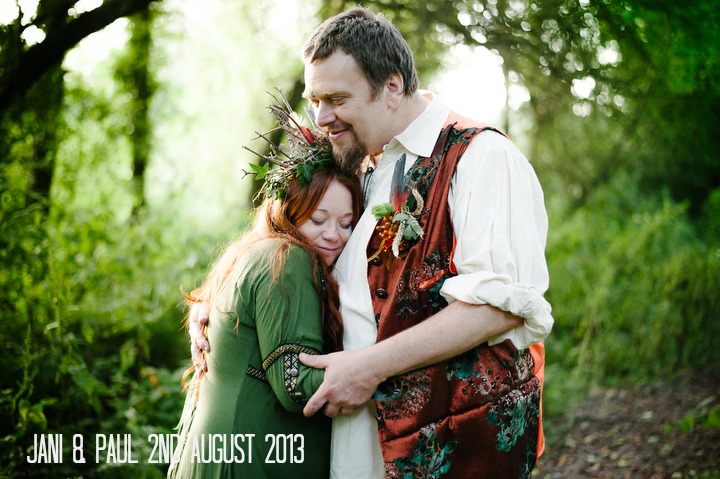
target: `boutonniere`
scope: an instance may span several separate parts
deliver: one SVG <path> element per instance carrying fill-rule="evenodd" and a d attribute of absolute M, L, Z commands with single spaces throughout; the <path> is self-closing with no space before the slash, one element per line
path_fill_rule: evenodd
<path fill-rule="evenodd" d="M 423 237 L 424 232 L 418 220 L 424 208 L 424 203 L 422 197 L 416 189 L 409 186 L 404 171 L 406 157 L 404 153 L 396 164 L 393 175 L 390 198 L 390 202 L 379 204 L 372 207 L 372 213 L 379 222 L 376 228 L 381 239 L 381 243 L 375 253 L 369 257 L 369 262 L 384 252 L 391 250 L 395 257 L 399 257 L 400 252 L 405 250 L 409 247 L 411 242 Z"/>

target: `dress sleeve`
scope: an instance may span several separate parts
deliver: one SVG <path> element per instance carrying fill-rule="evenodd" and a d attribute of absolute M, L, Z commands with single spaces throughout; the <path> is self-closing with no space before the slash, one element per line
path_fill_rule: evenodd
<path fill-rule="evenodd" d="M 261 356 L 263 360 L 262 367 L 274 393 L 284 408 L 291 412 L 301 412 L 306 402 L 322 383 L 324 371 L 304 366 L 298 359 L 300 352 L 318 354 L 323 352 L 323 334 L 321 321 L 320 300 L 312 281 L 313 272 L 309 255 L 299 247 L 291 247 L 282 270 L 274 282 L 269 267 L 258 276 L 255 292 L 255 318 Z"/>
<path fill-rule="evenodd" d="M 548 223 L 541 187 L 533 169 L 521 152 L 505 137 L 493 132 L 483 132 L 472 141 L 460 161 L 451 185 L 449 204 L 457 243 L 453 261 L 459 275 L 445 280 L 441 293 L 448 302 L 458 300 L 472 304 L 489 304 L 526 320 L 522 325 L 489 341 L 493 345 L 509 338 L 517 348 L 522 349 L 542 340 L 549 334 L 553 324 L 550 305 L 543 297 L 549 282 L 547 266 L 544 253 Z"/>

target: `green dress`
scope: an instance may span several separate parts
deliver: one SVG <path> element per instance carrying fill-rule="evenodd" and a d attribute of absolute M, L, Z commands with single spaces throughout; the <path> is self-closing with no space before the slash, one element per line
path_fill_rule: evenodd
<path fill-rule="evenodd" d="M 200 383 L 198 395 L 189 389 L 180 425 L 180 439 L 167 476 L 177 478 L 321 478 L 329 476 L 330 420 L 321 413 L 307 419 L 301 414 L 304 404 L 323 381 L 323 371 L 306 367 L 298 361 L 298 353 L 303 351 L 315 354 L 323 353 L 323 338 L 320 314 L 320 299 L 312 281 L 314 272 L 309 254 L 297 246 L 291 246 L 284 266 L 276 279 L 272 278 L 270 258 L 279 246 L 278 240 L 264 240 L 253 245 L 234 267 L 227 287 L 217 296 L 208 327 L 211 351 L 208 355 L 208 372 Z"/>

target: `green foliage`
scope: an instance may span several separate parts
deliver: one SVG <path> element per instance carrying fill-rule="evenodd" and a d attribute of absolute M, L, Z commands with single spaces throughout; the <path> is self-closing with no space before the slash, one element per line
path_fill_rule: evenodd
<path fill-rule="evenodd" d="M 672 433 L 677 430 L 685 434 L 691 433 L 695 428 L 720 430 L 720 404 L 717 404 L 717 397 L 711 396 L 702 401 L 694 408 L 687 412 L 685 416 L 679 420 L 665 425 L 664 429 L 666 433 Z"/>
<path fill-rule="evenodd" d="M 149 433 L 169 432 L 177 421 L 182 399 L 179 388 L 179 378 L 187 353 L 178 307 L 180 296 L 179 285 L 193 286 L 194 268 L 202 267 L 195 251 L 213 251 L 207 240 L 183 240 L 176 235 L 172 224 L 153 218 L 129 225 L 114 225 L 112 215 L 95 213 L 85 216 L 78 212 L 70 218 L 61 215 L 48 221 L 45 241 L 38 245 L 31 240 L 38 230 L 20 224 L 3 222 L 3 226 L 20 231 L 14 264 L 4 263 L 2 288 L 7 292 L 0 329 L 1 337 L 19 339 L 5 343 L 0 365 L 4 372 L 1 386 L 0 407 L 3 429 L 14 432 L 3 438 L 2 466 L 7 471 L 22 471 L 33 433 L 84 434 L 89 439 L 96 433 L 130 433 L 136 438 L 146 438 Z M 141 464 L 142 477 L 160 477 L 161 471 Z M 54 467 L 48 476 L 63 473 Z M 148 457 L 149 451 L 139 450 L 141 457 Z M 87 472 L 92 473 L 94 466 L 87 465 Z M 113 477 L 125 477 L 126 471 Z M 32 244 L 32 250 L 21 247 Z"/>
<path fill-rule="evenodd" d="M 25 101 L 5 113 L 0 122 L 0 275 L 0 354 L 0 430 L 0 469 L 6 478 L 31 473 L 33 477 L 164 477 L 164 469 L 141 460 L 140 464 L 124 466 L 95 463 L 92 446 L 95 434 L 131 434 L 135 440 L 133 453 L 145 460 L 150 456 L 148 433 L 170 433 L 179 416 L 184 398 L 180 391 L 180 373 L 189 364 L 187 344 L 182 331 L 181 288 L 192 289 L 207 265 L 221 231 L 200 234 L 178 219 L 176 207 L 133 210 L 138 194 L 134 187 L 133 144 L 132 108 L 136 107 L 108 76 L 97 76 L 91 89 L 72 73 L 63 78 L 58 72 L 31 90 Z M 36 433 L 64 434 L 64 464 L 28 466 L 26 459 Z M 70 463 L 72 434 L 84 435 L 87 463 L 81 466 Z M 39 181 L 49 172 L 47 188 Z M 239 214 L 235 229 L 243 222 Z"/>
<path fill-rule="evenodd" d="M 570 191 L 577 201 L 582 201 L 596 188 L 607 182 L 618 169 L 631 170 L 649 195 L 666 187 L 677 202 L 688 200 L 689 211 L 696 217 L 708 195 L 720 182 L 720 139 L 715 133 L 720 125 L 720 82 L 720 13 L 714 0 L 698 0 L 689 5 L 663 1 L 581 2 L 572 1 L 526 2 L 496 0 L 458 3 L 437 10 L 434 20 L 447 30 L 451 41 L 480 44 L 498 52 L 503 59 L 505 72 L 517 75 L 530 93 L 530 111 L 535 127 L 530 133 L 532 141 L 528 154 L 534 163 L 542 167 L 541 176 L 546 179 L 550 170 L 558 173 L 551 181 L 560 181 L 563 195 Z M 576 81 L 592 82 L 592 88 L 583 95 L 573 89 Z"/>
<path fill-rule="evenodd" d="M 718 216 L 709 213 L 715 210 L 708 205 L 706 216 L 698 223 L 687 214 L 687 206 L 672 201 L 667 194 L 643 195 L 636 180 L 619 173 L 608 185 L 595 191 L 583 206 L 575 208 L 553 203 L 550 209 L 551 226 L 547 251 L 551 281 L 548 298 L 552 305 L 556 324 L 546 342 L 546 380 L 543 401 L 549 443 L 561 441 L 562 431 L 571 424 L 574 407 L 596 386 L 607 387 L 670 379 L 688 370 L 711 375 L 720 362 L 716 339 L 720 333 L 718 318 L 720 311 L 720 249 L 717 234 L 711 239 L 699 224 L 716 224 Z M 690 411 L 680 426 L 686 429 L 696 424 L 713 425 L 712 415 Z"/>
<path fill-rule="evenodd" d="M 548 342 L 549 362 L 560 363 L 564 369 L 596 382 L 624 379 L 638 380 L 664 377 L 683 368 L 707 368 L 720 363 L 720 354 L 713 341 L 720 332 L 717 315 L 720 310 L 720 250 L 703 242 L 688 215 L 686 206 L 674 202 L 665 195 L 642 197 L 633 178 L 618 174 L 608 186 L 597 190 L 583 207 L 554 217 L 547 251 L 552 281 L 550 295 L 557 323 Z"/>
<path fill-rule="evenodd" d="M 70 88 L 67 93 L 62 143 L 57 149 L 56 179 L 49 214 L 32 202 L 13 200 L 27 198 L 27 181 L 22 181 L 22 164 L 2 170 L 16 187 L 7 193 L 2 228 L 11 242 L 3 251 L 2 286 L 8 293 L 0 329 L 1 337 L 20 339 L 9 343 L 0 364 L 6 373 L 0 387 L 0 407 L 3 429 L 15 432 L 3 438 L 0 462 L 8 474 L 23 471 L 34 433 L 82 434 L 89 442 L 95 433 L 130 434 L 136 439 L 135 454 L 149 458 L 148 441 L 136 442 L 150 433 L 168 433 L 177 421 L 183 398 L 179 386 L 180 373 L 187 361 L 187 346 L 181 331 L 180 286 L 191 289 L 214 247 L 214 240 L 184 232 L 170 210 L 156 213 L 146 210 L 131 216 L 132 190 L 127 173 L 131 158 L 124 118 L 103 95 Z M 83 466 L 37 466 L 33 474 L 52 476 L 82 472 L 90 477 L 126 477 L 131 473 L 146 477 L 163 477 L 162 469 L 142 461 L 136 466 L 94 465 L 94 460 Z"/>

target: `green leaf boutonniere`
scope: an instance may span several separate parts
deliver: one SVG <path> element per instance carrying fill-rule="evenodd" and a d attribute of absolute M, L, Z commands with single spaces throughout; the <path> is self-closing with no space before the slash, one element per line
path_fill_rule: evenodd
<path fill-rule="evenodd" d="M 408 248 L 411 242 L 423 237 L 424 233 L 418 219 L 424 208 L 424 203 L 422 197 L 416 189 L 408 186 L 404 173 L 405 155 L 403 154 L 396 164 L 392 182 L 391 201 L 373 206 L 371 211 L 379 222 L 376 228 L 382 241 L 374 254 L 369 257 L 369 262 L 384 252 L 391 250 L 395 257 L 399 257 L 400 253 Z"/>

